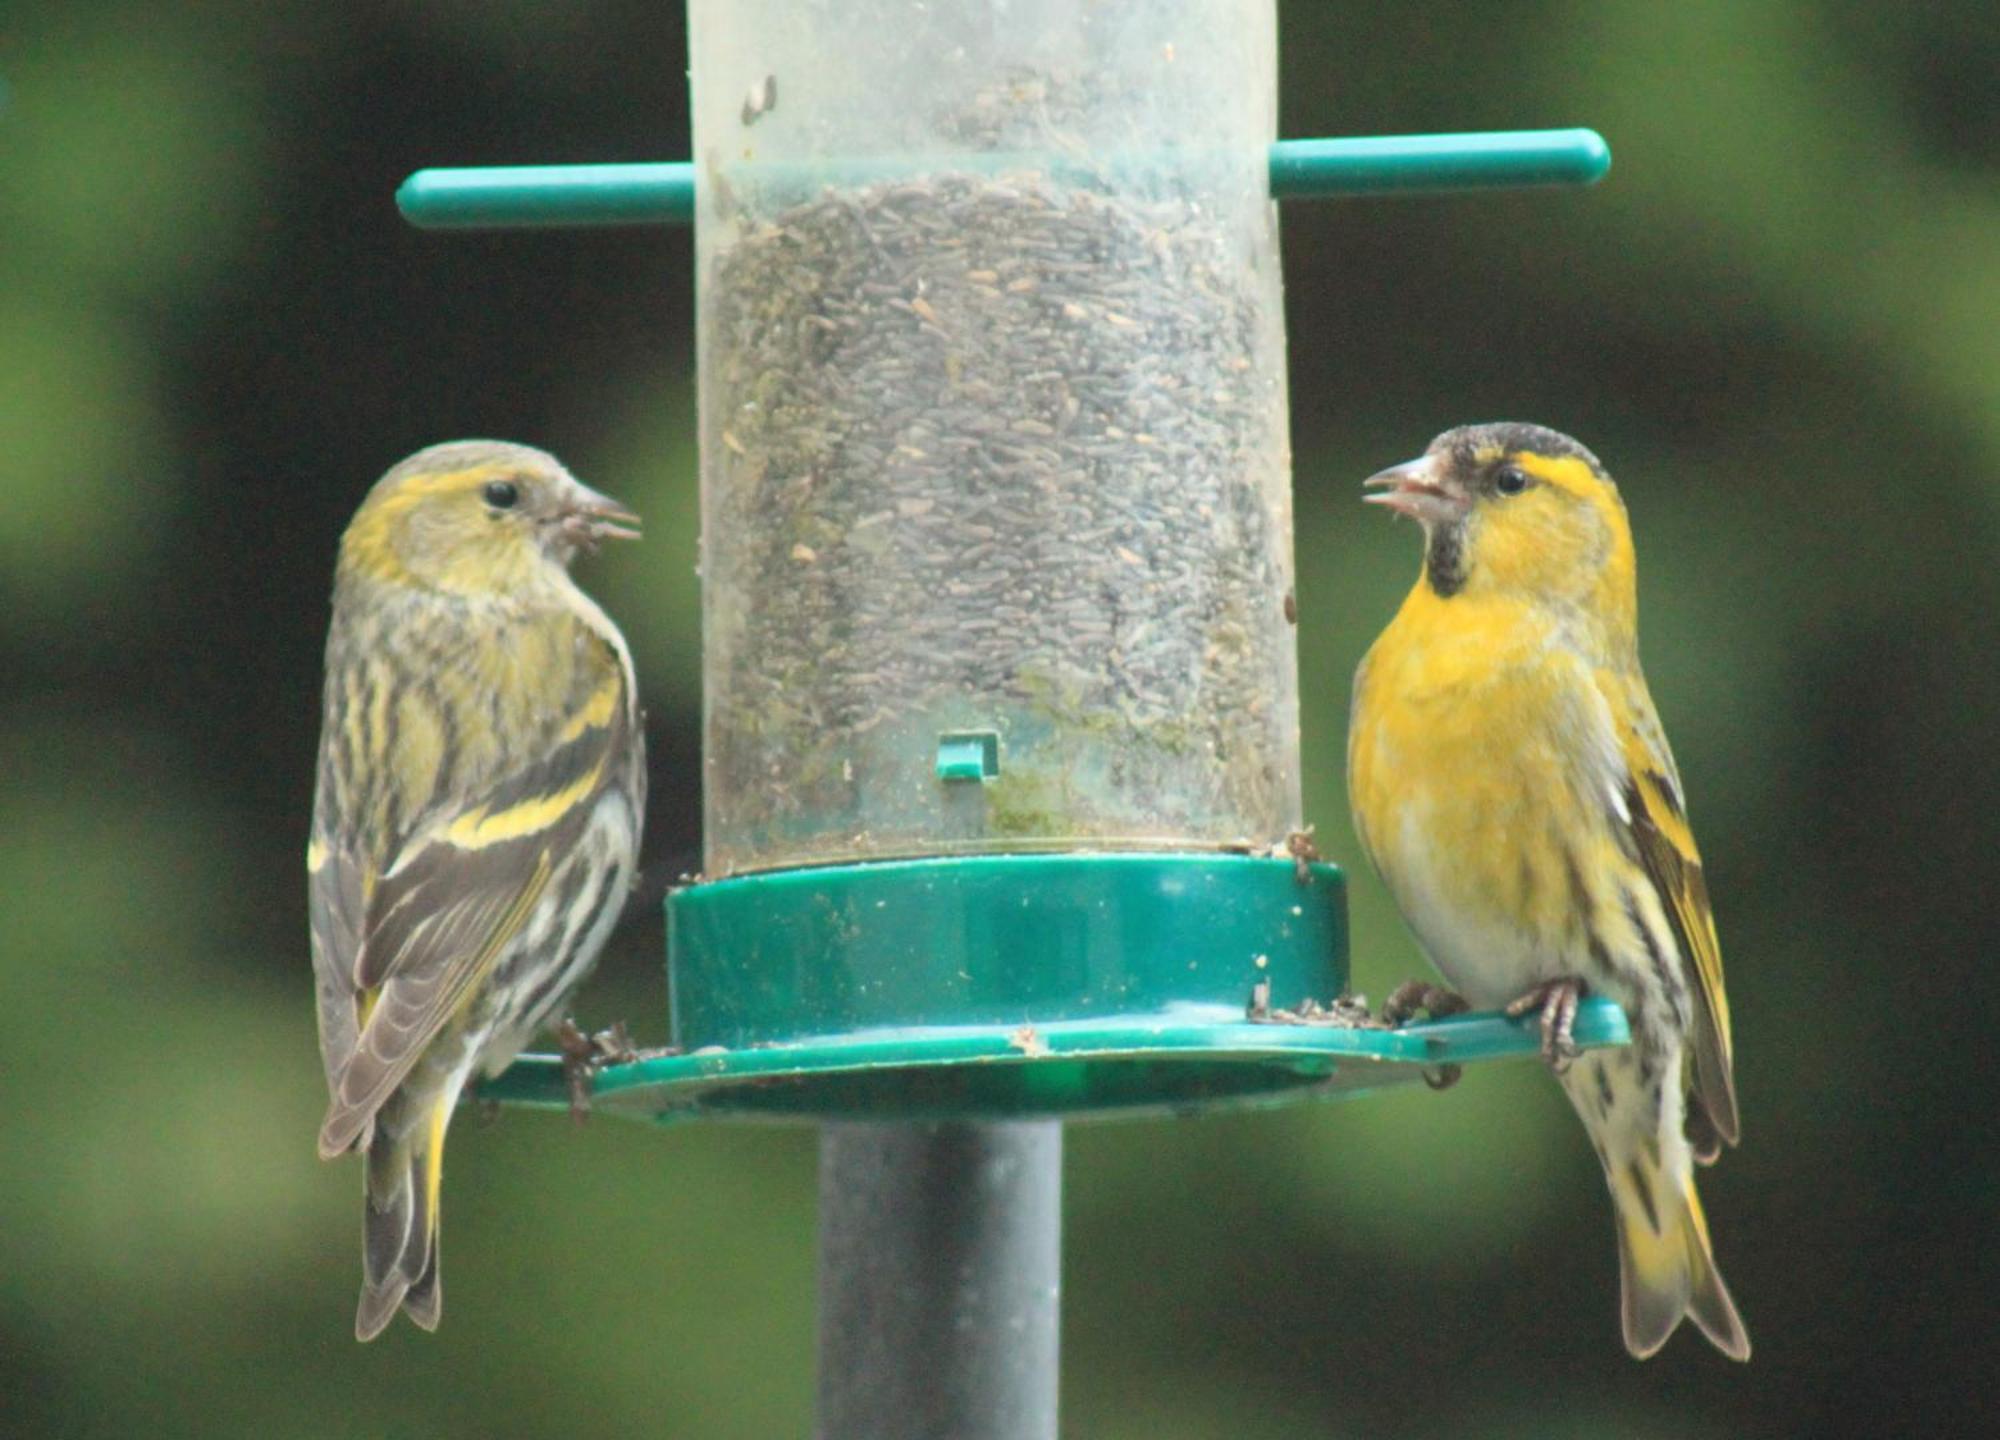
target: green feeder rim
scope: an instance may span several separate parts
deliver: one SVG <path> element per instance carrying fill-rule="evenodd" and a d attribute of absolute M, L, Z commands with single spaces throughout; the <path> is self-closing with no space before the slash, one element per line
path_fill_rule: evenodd
<path fill-rule="evenodd" d="M 1487 1014 L 1393 1028 L 1251 1019 L 1253 1000 L 1296 1012 L 1347 990 L 1345 880 L 1337 867 L 1258 855 L 1199 853 L 1061 853 L 938 858 L 764 872 L 690 886 L 668 897 L 674 1039 L 687 1053 L 651 1056 L 597 1072 L 592 1104 L 611 1112 L 665 1120 L 698 1114 L 803 1119 L 1013 1118 L 1158 1112 L 1362 1092 L 1422 1078 L 1429 1068 L 1538 1052 L 1534 1025 Z M 531 1056 L 481 1091 L 486 1098 L 529 1105 L 566 1103 L 559 1061 Z M 1584 1047 L 1625 1043 L 1625 1020 L 1617 1005 L 1599 999 L 1580 1009 L 1574 1034 Z"/>
<path fill-rule="evenodd" d="M 1298 199 L 1395 194 L 1439 194 L 1475 189 L 1596 183 L 1611 167 L 1610 149 L 1600 134 L 1588 128 L 1277 141 L 1270 148 L 1270 186 L 1274 199 Z M 477 229 L 691 223 L 694 214 L 695 170 L 691 162 L 423 169 L 410 175 L 397 190 L 396 203 L 408 222 L 426 229 Z M 987 156 L 985 164 L 1034 164 L 1029 157 Z"/>
<path fill-rule="evenodd" d="M 646 1057 L 596 1072 L 590 1097 L 593 1111 L 664 1122 L 701 1116 L 815 1122 L 826 1119 L 1083 1117 L 1169 1113 L 1227 1105 L 1246 1107 L 1304 1098 L 1349 1098 L 1419 1081 L 1437 1067 L 1540 1055 L 1538 1022 L 1484 1011 L 1383 1029 L 1250 1022 L 1245 1019 L 1146 1025 L 1057 1022 L 1041 1026 L 966 1026 L 856 1035 L 743 1050 Z M 528 1054 L 478 1090 L 479 1100 L 529 1108 L 562 1109 L 570 1104 L 560 1057 Z M 1586 1051 L 1630 1043 L 1624 1011 L 1605 997 L 1585 997 L 1577 1010 L 1573 1038 Z"/>

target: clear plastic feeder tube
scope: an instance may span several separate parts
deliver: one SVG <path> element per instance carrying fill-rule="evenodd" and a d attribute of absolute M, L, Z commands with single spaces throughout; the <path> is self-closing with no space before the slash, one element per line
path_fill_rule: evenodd
<path fill-rule="evenodd" d="M 1298 825 L 1299 780 L 1287 422 L 1277 221 L 1265 171 L 1276 120 L 1273 0 L 691 0 L 702 420 L 707 873 L 921 855 L 1077 848 L 1213 849 L 1272 844 Z"/>

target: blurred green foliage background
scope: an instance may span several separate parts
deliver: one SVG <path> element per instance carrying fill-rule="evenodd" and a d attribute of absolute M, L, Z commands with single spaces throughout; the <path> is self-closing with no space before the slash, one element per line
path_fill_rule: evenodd
<path fill-rule="evenodd" d="M 1988 1401 L 1995 1372 L 1991 984 L 2000 551 L 2000 10 L 1983 0 L 1912 6 L 1862 0 L 1399 0 L 1284 4 L 1285 134 L 1594 124 L 1613 141 L 1618 166 L 1597 191 L 1293 207 L 1286 213 L 1310 815 L 1333 858 L 1357 866 L 1339 776 L 1348 675 L 1416 570 L 1415 540 L 1355 505 L 1357 480 L 1461 420 L 1533 418 L 1583 436 L 1620 476 L 1641 540 L 1648 667 L 1692 794 L 1731 971 L 1747 1138 L 1703 1183 L 1719 1252 L 1759 1347 L 1742 1370 L 1685 1336 L 1645 1366 L 1619 1348 L 1611 1222 L 1588 1145 L 1532 1064 L 1475 1071 L 1459 1089 L 1261 1115 L 1073 1128 L 1068 1172 L 1065 1433 L 1094 1437 L 1883 1435 L 1949 1431 Z M 690 235 L 670 230 L 439 238 L 404 228 L 389 197 L 418 165 L 668 158 L 687 153 L 683 23 L 675 0 L 35 1 L 0 13 L 0 1293 L 0 1434 L 802 1436 L 811 1390 L 812 1136 L 796 1130 L 569 1124 L 545 1115 L 457 1127 L 446 1189 L 451 1312 L 442 1332 L 354 1345 L 358 1171 L 313 1158 L 322 1094 L 309 1001 L 302 870 L 329 566 L 339 530 L 368 483 L 396 457 L 440 437 L 494 433 L 546 445 L 647 515 L 649 538 L 589 572 L 640 656 L 655 762 L 648 872 L 694 868 L 699 799 Z M 660 919 L 631 915 L 580 1011 L 663 1031 Z M 1422 963 L 1371 876 L 1354 876 L 1359 986 L 1375 995 Z"/>

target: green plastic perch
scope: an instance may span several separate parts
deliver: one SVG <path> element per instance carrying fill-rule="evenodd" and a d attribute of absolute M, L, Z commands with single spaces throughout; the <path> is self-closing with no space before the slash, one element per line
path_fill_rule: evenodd
<path fill-rule="evenodd" d="M 1270 193 L 1278 199 L 1438 193 L 1489 188 L 1591 184 L 1605 176 L 1612 162 L 1608 145 L 1594 129 L 1567 129 L 1278 141 L 1270 149 Z M 691 223 L 694 211 L 695 169 L 691 162 L 424 169 L 409 176 L 396 193 L 398 208 L 409 223 L 429 230 Z"/>

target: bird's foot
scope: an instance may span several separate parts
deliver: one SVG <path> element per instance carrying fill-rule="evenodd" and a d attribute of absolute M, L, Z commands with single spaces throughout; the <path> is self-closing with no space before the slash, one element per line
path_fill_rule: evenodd
<path fill-rule="evenodd" d="M 1398 986 L 1385 1001 L 1381 1020 L 1393 1027 L 1399 1027 L 1420 1016 L 1437 1019 L 1465 1012 L 1471 1007 L 1464 997 L 1446 988 L 1421 980 L 1411 979 Z M 1443 1065 L 1426 1067 L 1423 1072 L 1425 1082 L 1432 1090 L 1446 1090 L 1462 1079 L 1462 1066 L 1448 1063 Z"/>
<path fill-rule="evenodd" d="M 1560 1076 L 1582 1052 L 1573 1037 L 1574 1021 L 1580 1000 L 1585 992 L 1584 981 L 1569 975 L 1539 984 L 1506 1006 L 1505 1014 L 1516 1018 L 1538 1012 L 1541 1035 L 1541 1055 L 1552 1071 Z"/>
<path fill-rule="evenodd" d="M 555 1036 L 562 1056 L 563 1074 L 572 1120 L 578 1124 L 584 1123 L 588 1117 L 596 1048 L 593 1038 L 585 1033 L 570 1018 L 564 1018 L 555 1029 Z"/>
<path fill-rule="evenodd" d="M 1418 979 L 1404 981 L 1391 993 L 1383 1006 L 1382 1019 L 1391 1026 L 1400 1026 L 1421 1015 L 1435 1020 L 1467 1011 L 1470 1007 L 1464 997 L 1446 988 Z"/>
<path fill-rule="evenodd" d="M 591 1043 L 595 1050 L 597 1058 L 596 1063 L 600 1068 L 607 1065 L 633 1063 L 638 1057 L 639 1053 L 634 1047 L 625 1021 L 619 1020 L 606 1029 L 591 1036 Z"/>
<path fill-rule="evenodd" d="M 595 1073 L 611 1065 L 631 1063 L 641 1057 L 632 1045 L 626 1025 L 622 1020 L 596 1034 L 586 1034 L 570 1019 L 564 1018 L 554 1031 L 562 1058 L 564 1079 L 573 1120 L 580 1124 L 587 1120 Z"/>

